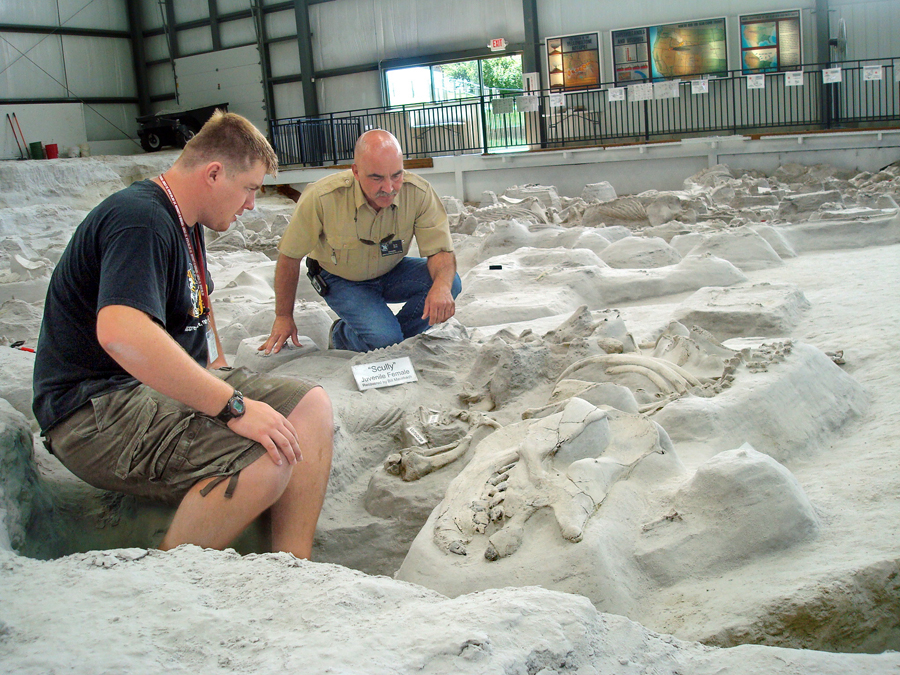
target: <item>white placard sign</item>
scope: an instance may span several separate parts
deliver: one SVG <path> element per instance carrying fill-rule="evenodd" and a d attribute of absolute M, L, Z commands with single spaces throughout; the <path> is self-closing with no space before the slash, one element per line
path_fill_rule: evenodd
<path fill-rule="evenodd" d="M 427 445 L 427 440 L 422 434 L 419 430 L 411 426 L 406 428 L 407 433 L 413 438 L 418 445 Z"/>
<path fill-rule="evenodd" d="M 691 89 L 693 95 L 702 94 L 708 94 L 708 79 L 695 79 L 691 81 Z"/>
<path fill-rule="evenodd" d="M 747 89 L 765 89 L 765 75 L 761 74 L 753 74 L 747 76 Z"/>
<path fill-rule="evenodd" d="M 679 88 L 680 80 L 672 80 L 655 83 L 653 84 L 654 94 L 654 98 L 658 99 L 677 98 L 679 97 Z"/>
<path fill-rule="evenodd" d="M 537 112 L 538 110 L 539 97 L 532 94 L 523 95 L 516 98 L 516 104 L 518 112 Z"/>
<path fill-rule="evenodd" d="M 630 85 L 627 87 L 628 93 L 629 101 L 634 102 L 638 101 L 651 100 L 653 97 L 653 83 L 645 83 L 643 84 Z"/>
<path fill-rule="evenodd" d="M 803 86 L 803 71 L 793 71 L 791 72 L 785 72 L 785 86 Z"/>
<path fill-rule="evenodd" d="M 623 87 L 617 87 L 608 89 L 608 101 L 624 101 L 625 97 L 626 89 Z"/>
<path fill-rule="evenodd" d="M 365 364 L 359 364 L 352 366 L 352 371 L 360 391 L 418 381 L 409 356 L 387 361 Z"/>
<path fill-rule="evenodd" d="M 836 67 L 834 68 L 823 69 L 823 83 L 827 84 L 834 83 L 838 83 L 842 82 L 842 71 L 841 67 Z"/>
<path fill-rule="evenodd" d="M 492 114 L 502 114 L 513 113 L 515 110 L 513 98 L 504 97 L 492 100 L 491 102 Z"/>
<path fill-rule="evenodd" d="M 868 65 L 863 67 L 863 75 L 864 81 L 879 81 L 883 79 L 883 69 L 881 65 Z"/>
<path fill-rule="evenodd" d="M 565 94 L 561 93 L 551 93 L 549 96 L 549 106 L 552 108 L 559 108 L 565 106 Z"/>

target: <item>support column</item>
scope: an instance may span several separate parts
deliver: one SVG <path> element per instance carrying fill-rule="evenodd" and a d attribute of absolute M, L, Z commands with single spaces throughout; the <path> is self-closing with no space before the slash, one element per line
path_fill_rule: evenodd
<path fill-rule="evenodd" d="M 319 113 L 318 99 L 315 82 L 312 46 L 312 37 L 309 18 L 309 0 L 294 0 L 295 15 L 297 30 L 297 36 L 305 117 L 317 117 Z"/>
<path fill-rule="evenodd" d="M 523 11 L 525 42 L 525 48 L 523 54 L 523 72 L 536 72 L 540 73 L 540 41 L 538 24 L 537 5 L 537 0 L 523 0 Z"/>
<path fill-rule="evenodd" d="M 539 74 L 539 81 L 543 83 L 544 79 L 541 72 L 540 39 L 538 20 L 537 0 L 523 0 L 523 19 L 525 39 L 525 45 L 523 53 L 523 72 L 534 72 Z M 544 112 L 545 107 L 542 96 L 539 102 L 539 141 L 542 148 L 547 146 L 546 140 L 547 134 Z"/>
<path fill-rule="evenodd" d="M 831 56 L 830 37 L 830 22 L 828 0 L 816 0 L 815 6 L 816 30 L 816 59 L 822 69 L 830 67 Z M 836 115 L 833 109 L 834 89 L 837 85 L 823 83 L 820 101 L 820 114 L 823 125 L 827 128 L 831 128 Z"/>
<path fill-rule="evenodd" d="M 257 41 L 260 59 L 262 81 L 264 86 L 264 102 L 266 111 L 267 129 L 270 140 L 273 136 L 271 121 L 277 117 L 274 104 L 274 87 L 272 83 L 272 75 L 269 55 L 268 38 L 264 14 L 261 0 L 250 0 L 251 8 L 256 28 Z"/>
<path fill-rule="evenodd" d="M 132 57 L 135 79 L 136 93 L 138 100 L 139 117 L 152 113 L 146 63 L 146 54 L 144 49 L 143 28 L 139 0 L 126 0 Z"/>
<path fill-rule="evenodd" d="M 210 22 L 210 26 L 213 48 L 214 51 L 219 51 L 222 49 L 220 28 L 218 15 L 217 0 L 208 0 L 208 10 Z"/>
<path fill-rule="evenodd" d="M 168 42 L 170 53 L 170 60 L 173 61 L 180 56 L 180 51 L 178 45 L 177 32 L 175 27 L 176 23 L 176 19 L 174 7 L 174 0 L 165 0 L 166 22 L 166 27 Z"/>

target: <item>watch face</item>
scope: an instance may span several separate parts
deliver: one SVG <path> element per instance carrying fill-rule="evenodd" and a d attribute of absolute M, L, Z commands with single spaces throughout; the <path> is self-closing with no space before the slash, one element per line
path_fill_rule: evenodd
<path fill-rule="evenodd" d="M 243 398 L 235 397 L 230 401 L 230 405 L 231 411 L 234 416 L 242 416 L 245 412 L 245 404 Z"/>

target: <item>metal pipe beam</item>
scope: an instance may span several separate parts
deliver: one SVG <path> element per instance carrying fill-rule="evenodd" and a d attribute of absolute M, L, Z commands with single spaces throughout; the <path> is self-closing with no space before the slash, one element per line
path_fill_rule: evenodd
<path fill-rule="evenodd" d="M 139 116 L 150 114 L 151 110 L 147 72 L 147 64 L 143 38 L 141 37 L 142 27 L 141 9 L 138 0 L 126 0 L 126 6 L 128 17 L 133 66 L 135 75 L 135 83 L 139 109 Z"/>
<path fill-rule="evenodd" d="M 525 38 L 525 43 L 523 51 L 523 72 L 540 72 L 540 40 L 538 22 L 537 0 L 522 0 L 523 6 L 523 18 Z"/>
<path fill-rule="evenodd" d="M 50 26 L 28 25 L 16 24 L 0 24 L 0 32 L 17 33 L 56 34 L 70 36 L 98 37 L 119 38 L 127 39 L 131 37 L 130 32 L 125 31 L 85 28 Z"/>
<path fill-rule="evenodd" d="M 69 103 L 102 104 L 139 104 L 138 97 L 55 97 L 53 98 L 0 98 L 0 105 L 50 104 Z"/>
<path fill-rule="evenodd" d="M 178 46 L 176 20 L 173 0 L 165 0 L 164 4 L 166 13 L 166 29 L 170 55 L 170 59 L 173 61 L 180 56 L 180 51 Z"/>
<path fill-rule="evenodd" d="M 301 77 L 305 116 L 314 117 L 319 115 L 318 99 L 315 82 L 315 77 L 312 47 L 312 37 L 309 18 L 309 0 L 295 0 L 294 4 Z"/>
<path fill-rule="evenodd" d="M 219 24 L 217 1 L 215 0 L 208 0 L 209 23 L 210 27 L 213 46 L 213 51 L 218 51 L 222 49 L 221 36 Z"/>

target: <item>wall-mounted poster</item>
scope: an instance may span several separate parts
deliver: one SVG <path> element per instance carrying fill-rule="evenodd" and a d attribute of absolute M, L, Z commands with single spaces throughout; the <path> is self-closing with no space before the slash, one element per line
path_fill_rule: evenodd
<path fill-rule="evenodd" d="M 687 78 L 705 75 L 727 75 L 726 32 L 724 17 L 622 30 L 611 31 L 616 82 L 655 81 L 673 78 Z"/>
<path fill-rule="evenodd" d="M 650 80 L 650 68 L 648 52 L 647 28 L 639 28 L 612 32 L 615 79 L 617 83 L 638 82 L 645 82 Z"/>
<path fill-rule="evenodd" d="M 598 32 L 585 34 L 547 38 L 549 84 L 551 91 L 568 90 L 600 85 L 600 61 Z"/>
<path fill-rule="evenodd" d="M 743 75 L 767 72 L 792 71 L 800 68 L 801 58 L 801 27 L 799 10 L 786 11 L 748 15 L 741 15 L 740 22 L 741 61 Z"/>

